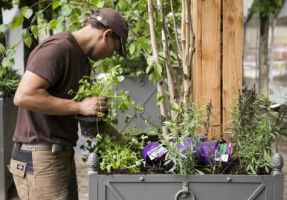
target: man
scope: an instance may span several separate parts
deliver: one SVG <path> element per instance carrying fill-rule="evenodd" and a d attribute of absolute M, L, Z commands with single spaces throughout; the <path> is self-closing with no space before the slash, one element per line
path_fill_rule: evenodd
<path fill-rule="evenodd" d="M 128 35 L 128 27 L 126 22 L 120 13 L 110 8 L 102 8 L 91 15 L 82 29 L 72 33 L 66 32 L 54 35 L 45 40 L 36 47 L 32 52 L 29 58 L 25 72 L 19 85 L 14 98 L 15 105 L 19 107 L 17 122 L 13 140 L 16 143 L 11 156 L 10 170 L 13 176 L 17 191 L 21 200 L 25 199 L 34 200 L 44 200 L 69 199 L 68 190 L 68 184 L 70 175 L 76 172 L 72 166 L 73 162 L 73 146 L 75 146 L 78 139 L 78 129 L 76 117 L 77 114 L 89 116 L 94 116 L 101 115 L 107 110 L 107 99 L 104 97 L 89 97 L 80 102 L 76 102 L 72 100 L 72 96 L 68 95 L 69 90 L 77 91 L 79 80 L 84 76 L 90 75 L 90 67 L 88 58 L 96 60 L 111 56 L 115 51 L 124 57 L 125 53 L 125 45 Z"/>

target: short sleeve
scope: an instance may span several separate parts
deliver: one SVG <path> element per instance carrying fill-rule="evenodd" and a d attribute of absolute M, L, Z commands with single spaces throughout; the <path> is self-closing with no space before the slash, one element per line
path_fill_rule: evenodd
<path fill-rule="evenodd" d="M 53 87 L 61 78 L 63 74 L 65 69 L 68 65 L 69 57 L 67 49 L 64 48 L 66 47 L 57 43 L 55 44 L 51 42 L 52 43 L 49 43 L 43 44 L 32 51 L 27 64 L 26 70 L 30 71 L 45 79 L 50 83 L 50 87 Z"/>

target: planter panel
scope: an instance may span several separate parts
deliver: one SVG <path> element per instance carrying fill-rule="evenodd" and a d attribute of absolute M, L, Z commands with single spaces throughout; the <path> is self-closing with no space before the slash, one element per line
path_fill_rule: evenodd
<path fill-rule="evenodd" d="M 13 143 L 12 140 L 16 122 L 17 116 L 17 108 L 13 105 L 13 101 L 12 98 L 0 98 L 0 199 L 3 200 L 7 199 L 7 192 L 9 188 L 13 183 L 13 180 L 11 175 L 7 168 L 7 164 L 8 165 L 10 161 L 11 153 L 13 147 Z"/>
<path fill-rule="evenodd" d="M 91 173 L 89 176 L 89 199 L 92 200 L 180 200 L 184 199 L 189 200 L 257 200 L 283 200 L 283 180 L 284 178 L 282 173 L 273 176 L 271 175 L 254 176 L 244 175 L 192 175 L 188 176 L 163 174 L 145 175 L 99 175 L 95 173 Z"/>

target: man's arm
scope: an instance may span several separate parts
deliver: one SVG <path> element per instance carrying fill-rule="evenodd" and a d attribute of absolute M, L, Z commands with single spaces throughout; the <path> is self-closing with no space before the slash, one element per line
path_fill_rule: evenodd
<path fill-rule="evenodd" d="M 14 104 L 20 107 L 37 112 L 50 115 L 59 115 L 80 114 L 90 116 L 96 116 L 100 113 L 104 112 L 107 108 L 107 101 L 105 97 L 91 97 L 87 98 L 80 102 L 77 102 L 72 100 L 55 97 L 49 94 L 47 90 L 49 86 L 49 82 L 45 79 L 29 71 L 26 71 L 23 76 L 16 91 L 14 99 Z"/>

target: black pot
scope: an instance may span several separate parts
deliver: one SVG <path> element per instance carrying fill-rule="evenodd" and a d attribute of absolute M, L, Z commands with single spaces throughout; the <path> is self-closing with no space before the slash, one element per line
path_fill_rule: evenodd
<path fill-rule="evenodd" d="M 99 132 L 101 125 L 102 127 L 103 122 L 104 121 L 100 118 L 93 116 L 86 116 L 78 115 L 77 118 L 79 120 L 81 132 L 82 135 L 88 137 L 95 137 Z"/>

